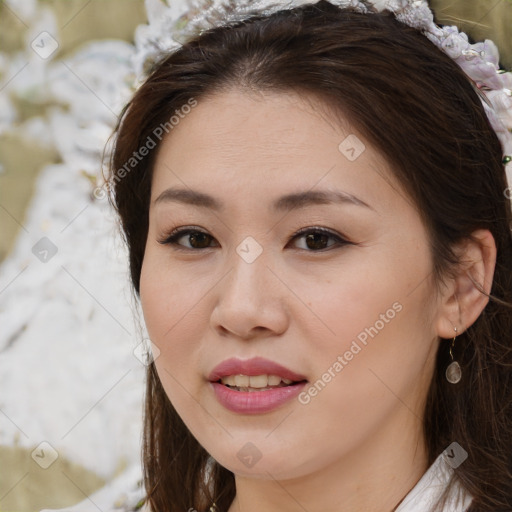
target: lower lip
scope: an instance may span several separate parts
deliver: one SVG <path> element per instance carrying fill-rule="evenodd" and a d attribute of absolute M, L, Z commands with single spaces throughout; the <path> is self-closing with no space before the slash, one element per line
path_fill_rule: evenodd
<path fill-rule="evenodd" d="M 255 414 L 269 412 L 297 396 L 305 386 L 307 382 L 301 382 L 287 386 L 263 391 L 246 392 L 233 390 L 218 382 L 213 382 L 211 384 L 218 400 L 228 410 L 238 413 L 247 414 Z"/>

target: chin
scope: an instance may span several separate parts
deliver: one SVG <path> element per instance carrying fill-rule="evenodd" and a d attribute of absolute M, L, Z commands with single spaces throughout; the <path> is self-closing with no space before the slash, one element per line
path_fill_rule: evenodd
<path fill-rule="evenodd" d="M 314 468 L 315 462 L 297 457 L 297 450 L 292 449 L 284 450 L 282 446 L 265 446 L 262 440 L 257 446 L 249 441 L 241 443 L 242 447 L 238 449 L 233 449 L 238 443 L 230 438 L 224 450 L 222 446 L 217 445 L 215 449 L 209 452 L 218 463 L 239 477 L 266 480 L 270 479 L 283 480 L 298 478 L 309 474 Z"/>

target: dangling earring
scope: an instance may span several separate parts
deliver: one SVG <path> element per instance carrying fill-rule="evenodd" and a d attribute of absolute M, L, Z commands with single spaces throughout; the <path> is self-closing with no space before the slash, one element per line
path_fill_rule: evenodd
<path fill-rule="evenodd" d="M 458 328 L 454 327 L 455 331 L 455 335 L 451 343 L 449 351 L 452 362 L 448 366 L 446 370 L 445 374 L 447 381 L 453 384 L 458 383 L 461 379 L 462 371 L 461 373 L 461 368 L 458 362 L 454 361 L 453 352 L 452 352 L 454 345 L 455 340 L 457 336 L 457 329 Z"/>

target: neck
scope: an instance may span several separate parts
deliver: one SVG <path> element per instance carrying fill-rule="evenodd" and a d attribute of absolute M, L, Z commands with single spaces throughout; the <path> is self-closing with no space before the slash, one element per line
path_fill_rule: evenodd
<path fill-rule="evenodd" d="M 428 460 L 419 419 L 400 403 L 401 409 L 395 417 L 385 425 L 381 425 L 364 443 L 320 471 L 290 480 L 258 479 L 235 476 L 236 488 L 236 496 L 228 512 L 303 512 L 392 512 L 415 485 L 428 468 Z"/>

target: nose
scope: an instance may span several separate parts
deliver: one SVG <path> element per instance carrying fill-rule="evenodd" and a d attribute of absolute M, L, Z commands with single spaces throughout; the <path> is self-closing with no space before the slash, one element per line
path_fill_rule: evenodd
<path fill-rule="evenodd" d="M 249 263 L 236 253 L 232 259 L 231 270 L 215 289 L 217 294 L 215 304 L 211 316 L 211 326 L 222 336 L 231 336 L 246 340 L 258 337 L 276 336 L 286 331 L 289 323 L 289 311 L 287 307 L 285 288 L 268 265 L 269 263 L 263 255 Z"/>

